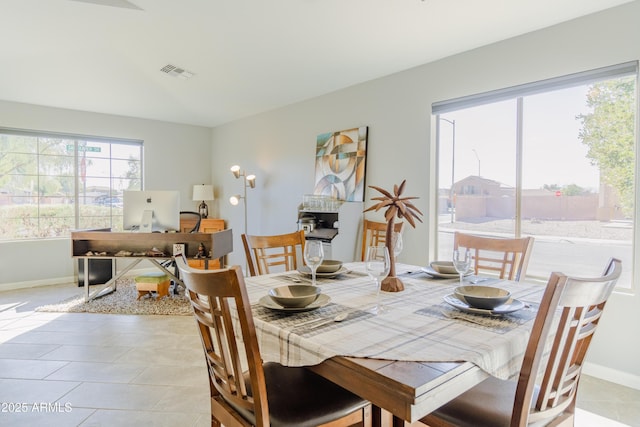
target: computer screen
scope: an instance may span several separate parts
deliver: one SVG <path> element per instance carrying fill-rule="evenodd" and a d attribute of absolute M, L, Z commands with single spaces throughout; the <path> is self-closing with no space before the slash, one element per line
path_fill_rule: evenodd
<path fill-rule="evenodd" d="M 143 191 L 124 191 L 123 196 L 123 228 L 127 230 L 143 232 L 153 232 L 158 231 L 163 232 L 180 230 L 180 195 L 179 191 Z"/>

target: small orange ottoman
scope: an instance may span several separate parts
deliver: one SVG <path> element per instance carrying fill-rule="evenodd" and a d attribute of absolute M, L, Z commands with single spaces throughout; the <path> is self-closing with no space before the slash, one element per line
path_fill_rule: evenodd
<path fill-rule="evenodd" d="M 135 277 L 135 281 L 138 292 L 138 300 L 143 296 L 147 294 L 152 294 L 153 291 L 158 293 L 157 300 L 165 296 L 169 296 L 170 279 L 167 274 L 160 272 L 151 272 Z"/>

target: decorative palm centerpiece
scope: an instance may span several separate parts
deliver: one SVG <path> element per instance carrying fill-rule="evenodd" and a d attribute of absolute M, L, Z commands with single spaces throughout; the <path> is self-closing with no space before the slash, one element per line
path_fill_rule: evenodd
<path fill-rule="evenodd" d="M 365 212 L 387 208 L 384 215 L 387 225 L 385 239 L 385 245 L 388 249 L 390 260 L 390 271 L 388 276 L 382 282 L 381 287 L 382 291 L 397 292 L 404 290 L 404 286 L 401 280 L 395 276 L 395 257 L 393 243 L 393 235 L 394 223 L 396 215 L 400 219 L 405 218 L 410 225 L 415 229 L 415 220 L 422 222 L 420 215 L 423 213 L 413 205 L 410 201 L 418 197 L 401 197 L 403 191 L 405 186 L 406 179 L 399 186 L 394 184 L 393 194 L 381 188 L 374 186 L 368 186 L 384 195 L 382 196 L 371 198 L 380 202 L 364 211 Z"/>

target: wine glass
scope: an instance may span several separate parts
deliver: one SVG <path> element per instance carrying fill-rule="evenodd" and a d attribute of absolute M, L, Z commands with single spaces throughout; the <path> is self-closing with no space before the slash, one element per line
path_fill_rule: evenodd
<path fill-rule="evenodd" d="M 463 284 L 463 275 L 468 271 L 471 266 L 471 253 L 469 249 L 464 250 L 460 250 L 456 249 L 453 254 L 453 263 L 456 270 L 460 276 L 460 286 L 464 285 Z"/>
<path fill-rule="evenodd" d="M 388 250 L 386 246 L 370 246 L 367 250 L 365 265 L 366 270 L 368 274 L 375 282 L 377 287 L 376 294 L 376 304 L 375 308 L 371 310 L 374 314 L 379 314 L 386 311 L 386 307 L 379 304 L 379 297 L 381 285 L 381 281 L 389 274 L 390 268 L 390 259 Z"/>
<path fill-rule="evenodd" d="M 315 286 L 316 284 L 316 272 L 317 268 L 322 262 L 324 258 L 323 247 L 322 242 L 318 240 L 310 240 L 306 242 L 304 252 L 304 259 L 307 266 L 311 269 L 312 273 L 312 285 Z"/>

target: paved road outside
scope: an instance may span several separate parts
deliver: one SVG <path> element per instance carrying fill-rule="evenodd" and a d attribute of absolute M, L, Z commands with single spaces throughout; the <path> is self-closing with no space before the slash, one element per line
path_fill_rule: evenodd
<path fill-rule="evenodd" d="M 535 237 L 535 242 L 528 270 L 528 275 L 546 280 L 552 271 L 561 271 L 566 274 L 582 276 L 595 276 L 601 274 L 609 258 L 614 256 L 623 262 L 623 274 L 619 281 L 619 287 L 631 287 L 633 248 L 632 244 L 633 230 L 632 222 L 569 221 L 535 221 L 524 221 L 522 225 L 522 235 Z M 453 233 L 457 230 L 480 234 L 484 233 L 495 235 L 513 236 L 516 223 L 512 220 L 485 218 L 478 218 L 468 221 L 458 221 L 451 224 L 449 215 L 440 215 L 439 251 L 441 255 L 452 253 Z"/>

